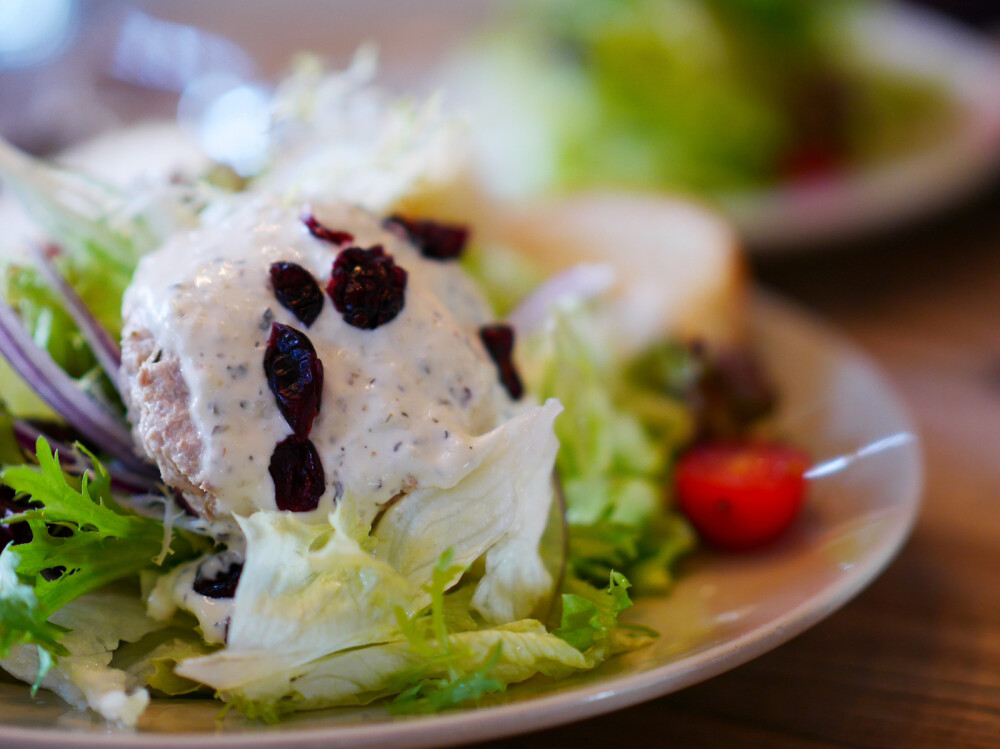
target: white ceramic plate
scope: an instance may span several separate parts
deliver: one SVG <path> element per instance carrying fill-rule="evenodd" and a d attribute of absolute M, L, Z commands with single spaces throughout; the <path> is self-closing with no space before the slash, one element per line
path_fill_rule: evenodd
<path fill-rule="evenodd" d="M 921 454 L 911 421 L 880 372 L 852 346 L 799 311 L 766 297 L 756 300 L 752 319 L 755 339 L 785 395 L 778 422 L 793 440 L 809 448 L 825 470 L 815 479 L 808 508 L 792 532 L 765 552 L 729 557 L 702 551 L 685 566 L 681 580 L 670 597 L 639 601 L 629 618 L 658 630 L 662 636 L 650 647 L 611 660 L 598 670 L 560 682 L 536 682 L 513 688 L 493 705 L 429 717 L 393 718 L 378 707 L 300 714 L 275 727 L 252 724 L 231 712 L 218 724 L 219 703 L 205 700 L 154 700 L 137 733 L 109 729 L 99 719 L 71 710 L 47 692 L 32 700 L 25 686 L 0 679 L 0 744 L 4 749 L 35 748 L 125 747 L 191 749 L 206 747 L 418 747 L 443 746 L 501 737 L 590 717 L 684 688 L 739 665 L 783 643 L 821 620 L 857 594 L 885 567 L 903 543 L 918 513 L 922 479 Z"/>

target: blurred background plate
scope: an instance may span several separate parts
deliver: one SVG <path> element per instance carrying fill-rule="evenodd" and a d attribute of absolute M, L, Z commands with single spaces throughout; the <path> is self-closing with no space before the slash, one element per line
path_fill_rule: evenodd
<path fill-rule="evenodd" d="M 118 0 L 0 0 L 0 132 L 28 150 L 47 153 L 113 126 L 156 115 L 174 117 L 180 94 L 208 77 L 220 90 L 245 85 L 252 95 L 264 90 L 257 84 L 277 80 L 297 50 L 314 50 L 336 66 L 344 66 L 361 41 L 374 40 L 380 48 L 384 79 L 397 87 L 429 88 L 460 46 L 512 3 L 496 0 L 470 3 L 459 0 L 341 0 L 325 3 L 297 0 L 278 3 L 226 0 L 206 4 L 192 0 L 122 2 Z M 1000 45 L 970 27 L 907 3 L 863 3 L 843 39 L 865 63 L 936 81 L 955 103 L 955 115 L 938 139 L 900 159 L 822 179 L 793 180 L 777 187 L 716 194 L 716 199 L 735 220 L 754 253 L 800 252 L 899 227 L 939 212 L 975 191 L 996 175 L 1000 157 Z M 491 166 L 484 175 L 488 182 L 504 181 Z M 486 159 L 487 164 L 517 162 L 502 155 Z"/>
<path fill-rule="evenodd" d="M 811 184 L 789 185 L 772 190 L 732 196 L 723 203 L 753 249 L 763 253 L 788 252 L 853 239 L 930 217 L 969 196 L 996 177 L 1000 163 L 1000 43 L 936 14 L 898 3 L 873 5 L 858 16 L 851 30 L 859 55 L 873 59 L 879 64 L 939 81 L 958 104 L 957 115 L 939 142 L 898 161 L 852 175 Z"/>

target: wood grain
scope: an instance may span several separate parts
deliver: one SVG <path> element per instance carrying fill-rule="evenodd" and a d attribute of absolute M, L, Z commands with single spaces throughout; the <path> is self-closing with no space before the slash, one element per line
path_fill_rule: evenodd
<path fill-rule="evenodd" d="M 928 474 L 924 509 L 912 539 L 889 570 L 860 597 L 825 622 L 781 648 L 723 676 L 671 696 L 582 723 L 488 745 L 492 747 L 612 747 L 617 746 L 834 748 L 917 749 L 948 747 L 1000 748 L 1000 188 L 995 190 L 944 220 L 839 251 L 769 262 L 756 269 L 763 283 L 818 311 L 857 340 L 882 365 L 912 409 L 923 435 Z"/>

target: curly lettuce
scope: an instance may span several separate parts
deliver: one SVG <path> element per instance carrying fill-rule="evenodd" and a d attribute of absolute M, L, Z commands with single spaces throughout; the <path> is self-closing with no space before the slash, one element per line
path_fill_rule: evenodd
<path fill-rule="evenodd" d="M 119 504 L 113 497 L 107 470 L 92 456 L 94 471 L 78 479 L 66 474 L 44 438 L 39 438 L 36 447 L 37 466 L 21 465 L 4 468 L 0 480 L 26 501 L 26 510 L 0 519 L 0 524 L 26 523 L 32 533 L 30 542 L 9 545 L 0 552 L 0 655 L 5 655 L 14 644 L 34 644 L 52 656 L 66 655 L 59 642 L 64 630 L 49 621 L 52 615 L 68 604 L 115 581 L 137 576 L 141 570 L 151 567 L 164 548 L 165 528 L 161 521 L 139 515 Z M 180 530 L 169 537 L 168 551 L 171 564 L 195 556 L 205 548 L 205 540 Z"/>

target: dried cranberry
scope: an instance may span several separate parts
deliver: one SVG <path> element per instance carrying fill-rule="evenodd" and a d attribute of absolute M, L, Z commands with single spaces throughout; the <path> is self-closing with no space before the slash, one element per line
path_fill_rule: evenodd
<path fill-rule="evenodd" d="M 354 241 L 353 235 L 347 232 L 330 229 L 322 224 L 311 214 L 302 217 L 303 222 L 313 236 L 318 239 L 341 245 L 350 243 Z"/>
<path fill-rule="evenodd" d="M 334 263 L 332 275 L 327 290 L 336 308 L 348 324 L 361 329 L 374 329 L 394 319 L 403 308 L 407 274 L 405 270 L 396 265 L 391 255 L 386 254 L 380 244 L 368 249 L 350 248 L 341 252 Z"/>
<path fill-rule="evenodd" d="M 693 352 L 702 365 L 701 374 L 688 397 L 696 415 L 699 437 L 732 437 L 744 434 L 754 424 L 773 412 L 778 402 L 776 387 L 758 358 L 750 350 L 732 349 L 708 353 L 703 346 L 696 345 Z"/>
<path fill-rule="evenodd" d="M 480 330 L 480 337 L 488 352 L 498 368 L 500 381 L 504 386 L 512 399 L 517 400 L 523 395 L 523 386 L 514 365 L 512 357 L 514 341 L 514 331 L 510 326 L 503 324 L 483 326 Z"/>
<path fill-rule="evenodd" d="M 323 383 L 323 367 L 311 342 L 305 334 L 293 328 L 273 322 L 264 358 L 264 368 L 268 383 L 276 399 L 279 410 L 293 430 L 295 437 L 301 440 L 308 436 L 314 419 L 320 409 Z"/>
<path fill-rule="evenodd" d="M 214 577 L 208 578 L 202 577 L 202 568 L 199 569 L 193 585 L 194 592 L 213 599 L 222 599 L 233 598 L 242 573 L 243 565 L 237 562 L 233 562 L 226 569 L 216 573 Z"/>
<path fill-rule="evenodd" d="M 288 262 L 275 262 L 270 267 L 270 275 L 275 296 L 280 304 L 294 314 L 307 328 L 317 319 L 323 307 L 323 295 L 319 285 L 308 270 L 294 263 Z"/>
<path fill-rule="evenodd" d="M 299 441 L 292 436 L 276 446 L 270 460 L 269 471 L 274 484 L 276 504 L 279 510 L 302 512 L 315 510 L 325 489 L 325 473 L 317 450 L 309 440 Z"/>
<path fill-rule="evenodd" d="M 384 225 L 391 230 L 397 227 L 406 238 L 427 258 L 438 260 L 448 260 L 457 259 L 463 251 L 468 240 L 469 232 L 466 226 L 440 223 L 432 221 L 407 219 L 398 215 L 394 215 L 385 220 Z"/>
<path fill-rule="evenodd" d="M 8 544 L 18 544 L 29 543 L 33 538 L 31 530 L 26 522 L 18 522 L 0 526 L 0 551 Z M 24 503 L 16 501 L 14 491 L 6 486 L 1 486 L 0 491 L 0 518 L 4 518 L 19 514 L 29 509 Z"/>

